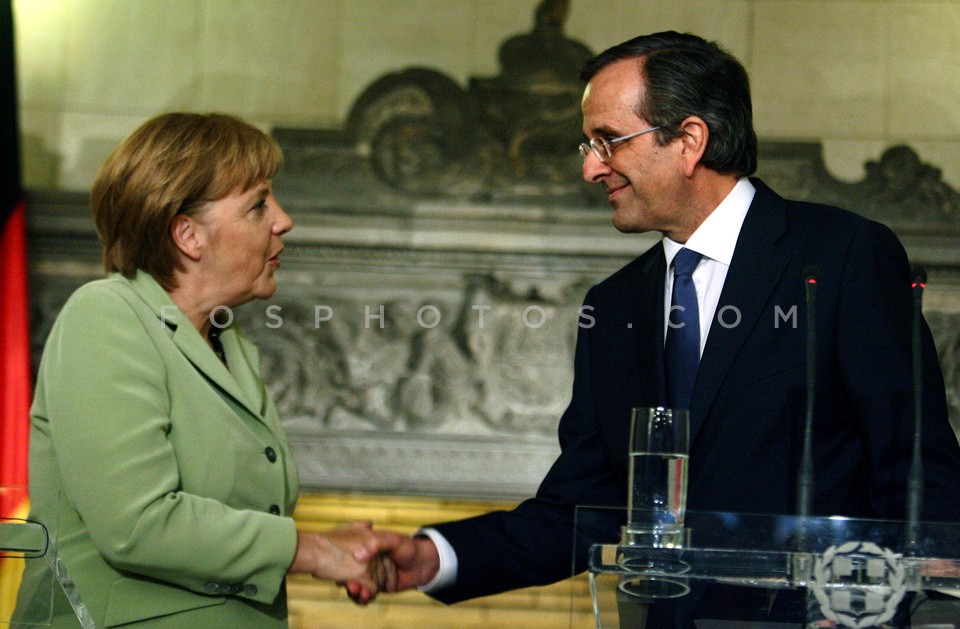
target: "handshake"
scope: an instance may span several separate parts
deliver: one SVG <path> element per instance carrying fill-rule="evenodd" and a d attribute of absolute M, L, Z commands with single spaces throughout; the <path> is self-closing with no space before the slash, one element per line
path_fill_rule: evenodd
<path fill-rule="evenodd" d="M 428 584 L 435 578 L 440 566 L 439 554 L 433 542 L 427 537 L 413 537 L 388 530 L 374 531 L 370 522 L 354 522 L 323 533 L 298 531 L 296 554 L 288 572 L 310 574 L 316 578 L 332 580 L 343 586 L 352 600 L 361 605 L 369 603 L 381 592 L 393 593 Z"/>

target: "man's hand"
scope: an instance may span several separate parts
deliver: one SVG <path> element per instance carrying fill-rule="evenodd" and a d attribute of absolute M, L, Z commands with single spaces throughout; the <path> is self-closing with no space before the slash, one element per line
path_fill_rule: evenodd
<path fill-rule="evenodd" d="M 395 582 L 385 590 L 392 593 L 426 585 L 432 581 L 438 573 L 440 566 L 439 554 L 432 540 L 428 537 L 420 535 L 412 537 L 401 536 L 389 531 L 376 531 L 381 547 L 392 562 L 396 573 Z"/>
<path fill-rule="evenodd" d="M 377 581 L 378 591 L 393 593 L 422 586 L 431 582 L 439 570 L 439 554 L 433 542 L 426 536 L 412 537 L 388 530 L 379 530 L 372 533 L 376 537 L 382 563 L 380 570 L 384 578 Z M 347 580 L 344 584 L 348 594 L 354 601 L 363 604 L 373 599 L 365 589 L 362 580 Z M 374 559 L 372 553 L 367 559 Z"/>

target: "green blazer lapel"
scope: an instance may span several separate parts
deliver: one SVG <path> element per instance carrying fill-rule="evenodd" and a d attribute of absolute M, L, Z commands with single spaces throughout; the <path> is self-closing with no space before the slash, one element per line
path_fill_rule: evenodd
<path fill-rule="evenodd" d="M 245 396 L 257 411 L 260 418 L 265 417 L 266 409 L 266 392 L 259 374 L 259 353 L 256 347 L 244 338 L 239 329 L 232 325 L 222 331 L 220 338 L 223 345 L 229 371 Z"/>
<path fill-rule="evenodd" d="M 262 422 L 263 396 L 256 386 L 248 383 L 250 366 L 244 353 L 240 351 L 235 329 L 227 328 L 221 336 L 228 362 L 241 376 L 235 377 L 217 357 L 200 335 L 197 329 L 191 324 L 162 287 L 148 274 L 138 270 L 136 277 L 130 280 L 135 291 L 158 317 L 158 325 L 165 325 L 172 330 L 172 341 L 183 354 L 205 377 Z"/>

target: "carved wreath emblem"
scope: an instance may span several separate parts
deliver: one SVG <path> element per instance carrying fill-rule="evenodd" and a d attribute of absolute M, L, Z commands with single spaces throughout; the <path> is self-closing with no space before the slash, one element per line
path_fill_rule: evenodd
<path fill-rule="evenodd" d="M 846 627 L 862 628 L 878 625 L 891 619 L 905 594 L 905 570 L 900 560 L 901 556 L 870 542 L 851 541 L 838 546 L 831 546 L 815 561 L 812 590 L 819 604 L 824 617 Z"/>

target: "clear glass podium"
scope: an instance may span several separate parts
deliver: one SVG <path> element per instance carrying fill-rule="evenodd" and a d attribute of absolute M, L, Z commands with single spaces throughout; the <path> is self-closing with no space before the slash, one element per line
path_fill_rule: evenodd
<path fill-rule="evenodd" d="M 798 517 L 688 511 L 683 534 L 625 544 L 617 523 L 625 522 L 625 510 L 596 507 L 577 507 L 577 545 L 587 551 L 587 566 L 597 629 L 643 627 L 656 613 L 651 606 L 692 606 L 702 603 L 707 615 L 692 618 L 696 629 L 767 629 L 793 627 L 960 627 L 960 568 L 960 524 L 923 522 L 908 528 L 904 522 L 828 517 Z M 750 613 L 738 618 L 740 597 L 761 604 L 743 609 Z M 719 598 L 711 603 L 704 598 Z"/>
<path fill-rule="evenodd" d="M 55 598 L 65 596 L 76 615 L 78 627 L 93 628 L 94 624 L 81 597 L 57 553 L 59 526 L 59 508 L 54 508 L 46 521 L 39 521 L 26 513 L 28 489 L 22 486 L 0 486 L 0 506 L 7 517 L 0 517 L 0 627 L 37 627 L 48 626 L 52 623 Z M 29 493 L 36 497 L 39 492 L 50 492 L 45 498 L 45 504 L 59 505 L 59 495 L 56 491 L 33 487 Z"/>

